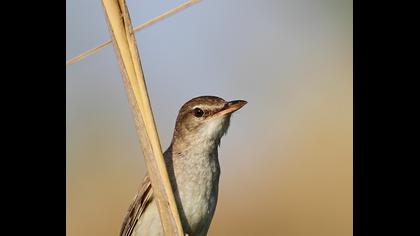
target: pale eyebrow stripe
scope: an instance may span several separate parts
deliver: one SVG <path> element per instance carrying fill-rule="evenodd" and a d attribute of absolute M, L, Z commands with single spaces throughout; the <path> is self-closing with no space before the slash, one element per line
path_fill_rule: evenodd
<path fill-rule="evenodd" d="M 212 110 L 219 109 L 223 108 L 222 104 L 221 106 L 217 106 L 216 108 L 216 106 L 202 105 L 196 105 L 192 107 L 192 111 L 193 110 L 197 108 L 199 108 L 205 111 L 210 111 L 211 114 L 214 111 Z"/>

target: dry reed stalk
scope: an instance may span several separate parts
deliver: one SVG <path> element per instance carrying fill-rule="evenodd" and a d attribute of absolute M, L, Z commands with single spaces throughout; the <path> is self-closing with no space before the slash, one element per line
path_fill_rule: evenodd
<path fill-rule="evenodd" d="M 102 0 L 103 5 L 114 47 L 120 66 L 123 76 L 124 85 L 128 96 L 136 126 L 136 130 L 138 135 L 145 159 L 149 175 L 153 189 L 153 194 L 157 201 L 161 220 L 165 235 L 169 235 L 184 236 L 184 235 L 176 204 L 163 157 L 160 143 L 155 124 L 144 78 L 135 37 L 125 0 Z"/>
<path fill-rule="evenodd" d="M 156 23 L 168 17 L 173 15 L 178 12 L 191 6 L 197 3 L 202 0 L 190 0 L 166 12 L 159 16 L 152 19 L 147 22 L 140 25 L 134 28 L 134 32 L 138 32 L 143 29 L 155 24 Z M 110 40 L 106 42 L 101 44 L 100 45 L 85 52 L 80 54 L 77 56 L 71 59 L 66 62 L 66 66 L 74 64 L 98 52 L 104 48 L 112 43 L 112 41 Z"/>

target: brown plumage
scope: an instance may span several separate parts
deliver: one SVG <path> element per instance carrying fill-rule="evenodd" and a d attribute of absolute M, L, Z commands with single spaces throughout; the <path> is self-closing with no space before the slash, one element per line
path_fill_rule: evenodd
<path fill-rule="evenodd" d="M 179 111 L 171 144 L 163 154 L 179 212 L 184 231 L 190 236 L 196 236 L 206 235 L 212 219 L 217 202 L 218 188 L 220 170 L 217 152 L 221 137 L 225 134 L 229 126 L 231 114 L 247 103 L 241 100 L 228 102 L 218 97 L 212 96 L 203 96 L 192 99 L 183 105 Z M 129 208 L 119 236 L 163 235 L 156 203 L 153 198 L 153 190 L 147 174 L 142 185 Z"/>
<path fill-rule="evenodd" d="M 121 228 L 120 235 L 122 236 L 126 236 L 131 235 L 134 228 L 136 224 L 142 213 L 147 206 L 150 201 L 151 201 L 152 195 L 153 189 L 152 191 L 150 179 L 148 175 L 146 175 L 144 179 L 143 183 L 140 189 L 133 200 L 128 210 L 128 213 L 124 219 L 123 223 L 123 227 Z"/>

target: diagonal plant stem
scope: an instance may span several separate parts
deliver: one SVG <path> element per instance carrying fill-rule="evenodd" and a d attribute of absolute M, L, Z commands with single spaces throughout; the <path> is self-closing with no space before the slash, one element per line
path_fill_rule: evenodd
<path fill-rule="evenodd" d="M 139 53 L 125 0 L 102 0 L 103 5 L 113 44 L 123 77 L 124 84 L 129 101 L 136 127 L 136 131 L 142 148 L 153 190 L 153 195 L 157 201 L 159 213 L 165 235 L 170 236 L 183 236 L 183 230 L 171 185 L 163 156 L 159 139 L 148 95 Z"/>
<path fill-rule="evenodd" d="M 161 15 L 150 20 L 149 21 L 138 26 L 133 29 L 133 32 L 138 32 L 146 28 L 155 24 L 160 21 L 173 15 L 180 11 L 185 9 L 201 1 L 202 0 L 190 0 L 166 12 Z M 66 62 L 66 66 L 68 66 L 76 63 L 98 52 L 113 43 L 110 39 L 109 41 L 106 42 L 101 44 L 100 45 L 85 52 L 80 54 L 77 56 L 71 59 Z"/>

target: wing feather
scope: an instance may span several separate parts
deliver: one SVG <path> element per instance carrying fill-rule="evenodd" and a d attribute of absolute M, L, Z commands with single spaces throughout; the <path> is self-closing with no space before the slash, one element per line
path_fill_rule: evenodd
<path fill-rule="evenodd" d="M 147 174 L 140 189 L 134 198 L 128 210 L 126 217 L 124 219 L 122 227 L 120 232 L 120 236 L 131 236 L 132 233 L 139 219 L 149 203 L 152 199 L 153 193 L 151 186 L 150 178 Z"/>

